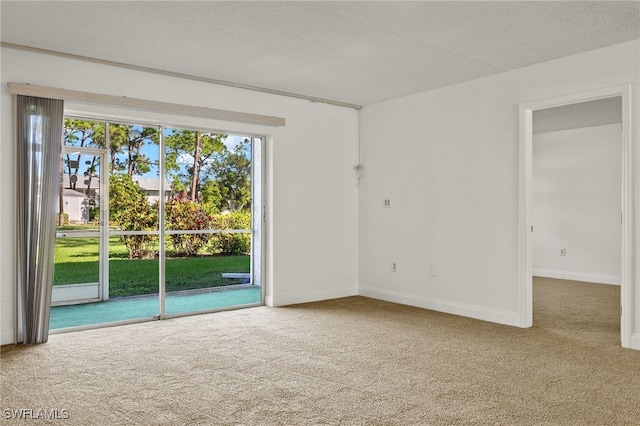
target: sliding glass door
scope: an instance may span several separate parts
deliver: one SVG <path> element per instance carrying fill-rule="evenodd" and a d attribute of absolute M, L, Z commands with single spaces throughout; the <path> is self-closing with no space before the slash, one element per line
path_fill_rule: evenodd
<path fill-rule="evenodd" d="M 261 288 L 252 277 L 251 270 L 252 247 L 253 153 L 260 141 L 250 137 L 186 129 L 168 128 L 164 130 L 165 168 L 165 178 L 172 188 L 172 195 L 166 202 L 164 208 L 165 232 L 164 236 L 166 307 L 166 315 L 257 303 L 261 303 Z"/>
<path fill-rule="evenodd" d="M 261 280 L 262 177 L 261 164 L 263 139 L 257 137 L 225 134 L 208 131 L 124 123 L 94 121 L 68 117 L 66 121 L 65 144 L 61 161 L 61 193 L 59 238 L 57 242 L 54 293 L 64 295 L 54 300 L 51 329 L 121 321 L 130 321 L 261 304 L 263 299 Z M 76 292 L 72 297 L 65 293 L 70 287 Z"/>

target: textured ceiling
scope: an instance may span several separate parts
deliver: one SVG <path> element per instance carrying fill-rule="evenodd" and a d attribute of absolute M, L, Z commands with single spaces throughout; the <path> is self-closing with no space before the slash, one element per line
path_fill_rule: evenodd
<path fill-rule="evenodd" d="M 474 2 L 273 2 L 117 1 L 63 2 L 1 1 L 1 40 L 5 42 L 247 85 L 359 105 L 363 105 L 481 77 L 528 65 L 640 38 L 640 1 Z"/>

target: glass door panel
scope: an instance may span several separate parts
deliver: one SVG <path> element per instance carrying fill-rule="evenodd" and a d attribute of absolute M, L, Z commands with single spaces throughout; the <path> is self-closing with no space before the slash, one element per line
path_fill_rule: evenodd
<path fill-rule="evenodd" d="M 105 185 L 103 169 L 106 159 L 106 150 L 101 148 L 100 135 L 104 127 L 100 123 L 66 119 L 64 144 L 61 153 L 56 235 L 53 290 L 50 329 L 71 327 L 91 323 L 88 317 L 81 312 L 82 308 L 104 300 L 108 287 L 104 274 L 105 270 L 104 258 L 105 254 L 104 232 L 102 218 L 106 211 Z"/>
<path fill-rule="evenodd" d="M 162 188 L 159 182 L 159 128 L 132 124 L 111 124 L 109 125 L 110 167 L 109 204 L 109 298 L 118 321 L 159 316 L 159 262 L 160 250 L 159 221 L 159 208 Z"/>
<path fill-rule="evenodd" d="M 64 302 L 67 306 L 56 306 L 52 311 L 51 329 L 153 317 L 159 315 L 159 232 L 158 223 L 159 201 L 159 128 L 128 124 L 96 122 L 66 117 L 63 153 L 61 162 L 60 219 L 66 222 L 59 227 L 56 260 L 56 284 L 53 295 L 61 292 L 56 289 L 73 289 L 76 295 L 74 300 L 66 298 Z M 95 289 L 91 299 L 79 291 L 93 285 Z"/>
<path fill-rule="evenodd" d="M 261 299 L 260 287 L 253 285 L 251 273 L 252 197 L 252 144 L 250 138 L 203 131 L 170 128 L 165 130 L 165 178 L 172 188 L 172 192 L 165 205 L 165 284 L 166 296 L 165 307 L 167 315 L 260 303 Z"/>

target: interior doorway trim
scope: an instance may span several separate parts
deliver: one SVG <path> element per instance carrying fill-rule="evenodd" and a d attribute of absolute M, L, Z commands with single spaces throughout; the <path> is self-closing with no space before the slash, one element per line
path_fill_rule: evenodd
<path fill-rule="evenodd" d="M 533 134 L 533 112 L 538 110 L 620 96 L 622 100 L 622 194 L 621 219 L 622 223 L 621 314 L 621 343 L 623 347 L 637 349 L 633 343 L 633 287 L 635 283 L 633 266 L 634 252 L 632 233 L 635 221 L 633 216 L 635 163 L 632 158 L 634 134 L 631 99 L 632 89 L 631 83 L 618 85 L 523 103 L 519 104 L 519 252 L 518 261 L 519 281 L 518 286 L 520 322 L 520 327 L 529 327 L 533 326 L 532 241 L 532 192 Z"/>

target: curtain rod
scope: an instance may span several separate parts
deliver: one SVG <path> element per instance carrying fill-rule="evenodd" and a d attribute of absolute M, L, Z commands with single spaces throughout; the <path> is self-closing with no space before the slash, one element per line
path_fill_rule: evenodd
<path fill-rule="evenodd" d="M 50 55 L 89 62 L 146 72 L 179 78 L 219 85 L 243 89 L 275 95 L 306 100 L 317 103 L 321 103 L 361 110 L 362 106 L 354 104 L 315 97 L 294 93 L 244 84 L 209 78 L 148 67 L 130 64 L 81 55 L 34 47 L 0 41 L 0 46 Z"/>
<path fill-rule="evenodd" d="M 284 118 L 202 107 L 178 104 L 119 96 L 72 90 L 33 85 L 24 83 L 9 82 L 8 86 L 11 94 L 58 99 L 130 108 L 155 112 L 201 117 L 218 120 L 277 127 L 286 126 Z"/>

